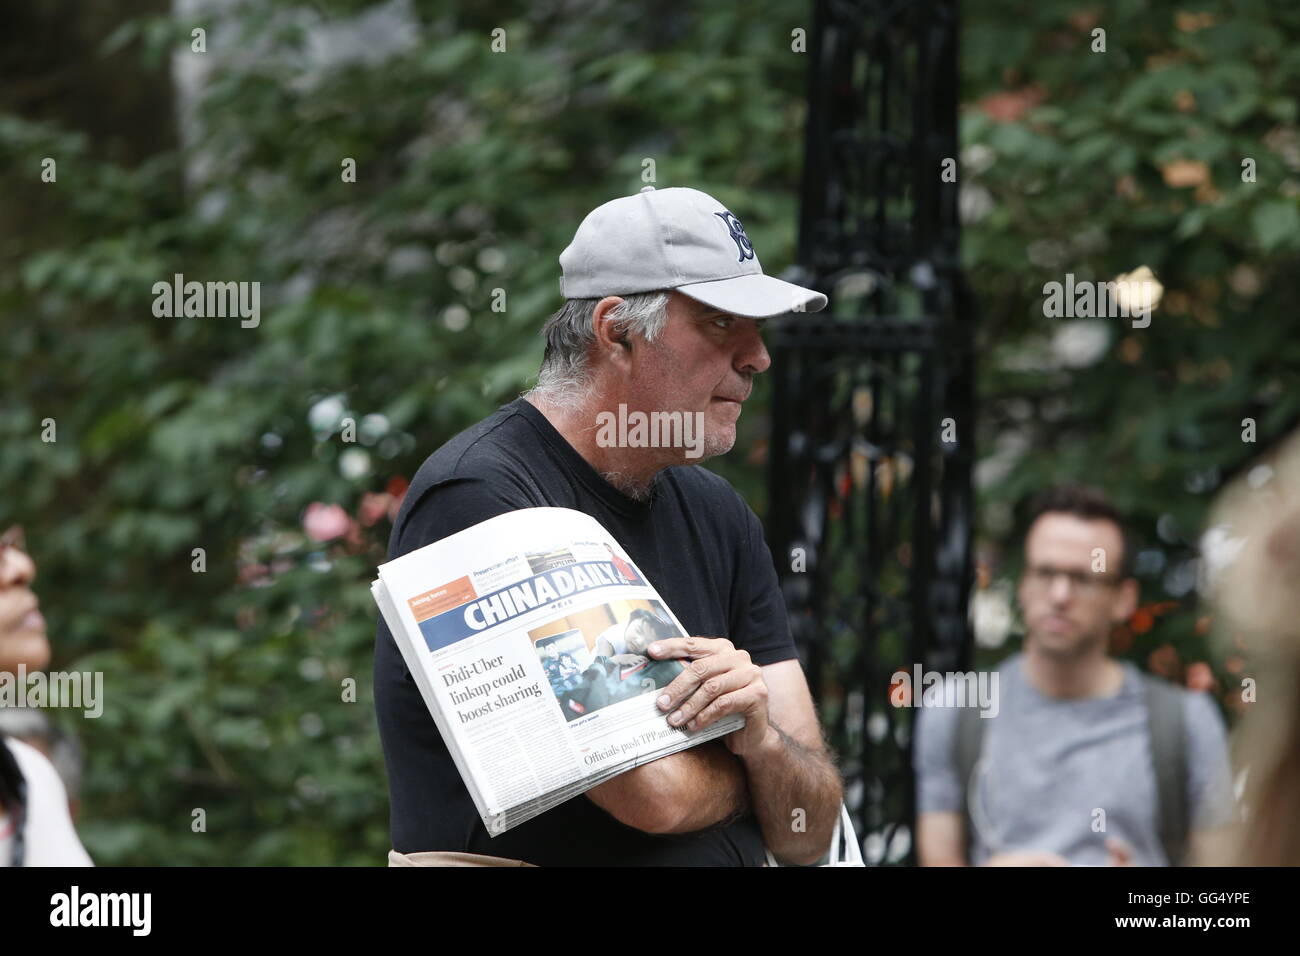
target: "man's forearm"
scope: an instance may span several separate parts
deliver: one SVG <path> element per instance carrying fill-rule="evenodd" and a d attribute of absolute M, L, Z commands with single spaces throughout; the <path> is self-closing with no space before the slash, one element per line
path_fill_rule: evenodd
<path fill-rule="evenodd" d="M 695 832 L 726 822 L 747 812 L 750 807 L 748 783 L 743 764 L 720 740 L 713 740 L 654 762 L 664 764 L 666 787 L 673 796 L 670 828 L 665 832 L 676 833 Z"/>
<path fill-rule="evenodd" d="M 752 806 L 761 827 L 769 850 L 779 861 L 804 864 L 814 862 L 828 850 L 842 799 L 842 782 L 838 771 L 825 752 L 811 750 L 785 733 L 774 723 L 769 722 L 768 736 L 763 746 L 744 756 Z"/>
<path fill-rule="evenodd" d="M 747 780 L 743 765 L 723 744 L 715 740 L 653 761 L 618 776 L 586 793 L 591 800 L 623 823 L 648 832 L 664 834 L 693 832 L 709 828 L 745 812 L 749 807 Z"/>

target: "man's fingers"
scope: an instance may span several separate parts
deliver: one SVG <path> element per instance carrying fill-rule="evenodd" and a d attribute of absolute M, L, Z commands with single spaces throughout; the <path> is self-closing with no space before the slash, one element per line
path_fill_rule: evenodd
<path fill-rule="evenodd" d="M 661 693 L 657 702 L 661 710 L 668 711 L 669 725 L 695 730 L 708 726 L 727 713 L 747 711 L 759 697 L 766 698 L 766 687 L 762 683 L 762 669 L 753 663 L 747 651 L 737 650 L 729 640 L 695 637 L 658 640 L 646 649 L 649 654 L 657 659 L 690 658 L 683 670 Z M 748 690 L 756 683 L 761 690 L 761 694 Z"/>
<path fill-rule="evenodd" d="M 694 662 L 664 691 L 670 699 L 669 708 L 677 701 L 677 706 L 669 716 L 669 723 L 675 726 L 681 726 L 700 713 L 714 701 L 722 696 L 749 686 L 755 678 L 756 666 L 751 670 L 747 663 L 727 658 L 711 658 Z M 689 686 L 683 695 L 684 699 L 674 695 L 675 686 L 683 677 L 695 682 L 693 686 Z M 695 674 L 697 667 L 705 673 Z"/>
<path fill-rule="evenodd" d="M 751 662 L 747 651 L 733 649 L 728 652 L 708 655 L 685 661 L 682 672 L 675 677 L 665 688 L 658 700 L 661 709 L 666 710 L 678 706 L 698 690 L 703 683 L 717 675 L 739 668 L 743 668 Z"/>
<path fill-rule="evenodd" d="M 766 697 L 766 688 L 759 684 L 760 690 L 747 683 L 742 689 L 717 697 L 699 712 L 685 727 L 691 731 L 696 731 L 708 726 L 727 714 L 748 712 L 755 702 Z"/>
<path fill-rule="evenodd" d="M 702 684 L 729 670 L 731 666 L 726 658 L 717 655 L 684 662 L 683 670 L 664 689 L 657 701 L 661 710 L 670 710 L 681 704 L 699 689 Z"/>
<path fill-rule="evenodd" d="M 727 652 L 735 649 L 733 644 L 724 638 L 693 637 L 662 639 L 654 642 L 647 649 L 650 656 L 657 659 L 696 658 Z"/>

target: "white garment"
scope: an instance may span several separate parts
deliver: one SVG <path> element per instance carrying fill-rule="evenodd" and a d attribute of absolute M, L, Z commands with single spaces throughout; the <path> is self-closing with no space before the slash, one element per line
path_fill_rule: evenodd
<path fill-rule="evenodd" d="M 596 643 L 595 653 L 600 655 L 602 640 L 610 646 L 609 657 L 632 653 L 628 647 L 625 635 L 626 629 L 626 622 L 620 622 L 609 626 L 599 634 Z"/>
<path fill-rule="evenodd" d="M 78 838 L 69 813 L 66 790 L 53 764 L 35 748 L 12 738 L 2 738 L 0 746 L 8 746 L 27 782 L 27 819 L 24 829 L 26 866 L 94 866 Z M 13 845 L 12 820 L 0 811 L 0 866 L 11 866 Z"/>

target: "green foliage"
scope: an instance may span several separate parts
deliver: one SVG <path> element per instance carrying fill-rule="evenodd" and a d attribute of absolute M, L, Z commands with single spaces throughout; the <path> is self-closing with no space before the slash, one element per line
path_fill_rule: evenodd
<path fill-rule="evenodd" d="M 144 72 L 174 54 L 184 66 L 211 66 L 188 146 L 123 165 L 85 134 L 13 115 L 0 116 L 0 152 L 10 214 L 24 223 L 4 238 L 0 290 L 4 329 L 0 522 L 22 520 L 36 561 L 58 667 L 105 671 L 105 716 L 75 723 L 88 756 L 80 829 L 98 863 L 382 864 L 388 847 L 386 782 L 374 724 L 370 669 L 376 614 L 367 588 L 390 531 L 386 498 L 442 442 L 515 396 L 537 372 L 543 319 L 560 304 L 557 259 L 586 210 L 642 186 L 643 158 L 653 158 L 658 185 L 695 185 L 740 209 L 770 271 L 792 261 L 806 59 L 790 52 L 790 31 L 807 17 L 770 0 L 739 10 L 704 5 L 645 23 L 643 11 L 615 8 L 591 17 L 531 10 L 526 4 L 439 3 L 418 6 L 405 43 L 392 52 L 324 64 L 311 54 L 307 28 L 354 29 L 346 18 L 376 4 L 242 4 L 207 22 L 207 54 L 190 53 L 190 22 L 129 19 L 102 41 L 103 55 L 128 53 Z M 179 272 L 188 280 L 261 282 L 261 324 L 243 329 L 238 318 L 156 318 L 152 287 Z M 320 543 L 305 535 L 301 519 L 309 503 L 339 504 L 354 520 L 347 536 Z M 750 493 L 761 490 L 761 469 L 743 460 L 765 423 L 756 415 L 728 471 Z M 132 94 L 126 86 L 77 91 L 109 102 Z M 36 182 L 44 156 L 58 158 L 57 183 Z M 491 52 L 493 28 L 506 28 L 507 53 Z M 57 442 L 40 440 L 45 418 L 57 422 Z M 206 572 L 192 572 L 193 548 L 205 548 Z M 356 444 L 340 440 L 346 417 L 356 421 Z M 206 811 L 206 833 L 191 832 L 194 809 Z M 356 160 L 356 183 L 342 180 L 343 159 Z M 344 679 L 355 680 L 356 703 L 342 702 Z M 506 311 L 492 311 L 495 289 L 504 290 Z"/>
<path fill-rule="evenodd" d="M 605 5 L 596 14 L 457 0 L 415 3 L 398 47 L 325 63 L 312 40 L 324 29 L 345 37 L 381 5 L 361 2 L 237 4 L 206 20 L 207 54 L 190 53 L 190 23 L 139 15 L 133 4 L 99 42 L 102 57 L 128 58 L 114 81 L 67 92 L 112 112 L 169 62 L 211 68 L 182 137 L 164 112 L 117 138 L 152 145 L 162 123 L 181 148 L 124 150 L 71 124 L 0 112 L 0 172 L 6 185 L 0 246 L 1 522 L 24 522 L 59 667 L 105 671 L 104 717 L 75 723 L 88 754 L 81 829 L 98 863 L 381 864 L 387 847 L 385 778 L 372 711 L 370 664 L 375 614 L 366 586 L 384 552 L 393 497 L 430 451 L 525 388 L 541 357 L 540 324 L 559 303 L 557 256 L 588 209 L 643 186 L 643 159 L 654 159 L 658 186 L 686 184 L 714 193 L 740 212 L 769 273 L 793 260 L 808 58 L 790 52 L 790 30 L 811 27 L 808 9 L 769 1 L 646 11 L 638 5 Z M 1297 87 L 1300 15 L 1283 4 L 1202 4 L 1212 23 L 1190 30 L 1178 4 L 968 4 L 965 13 L 962 187 L 992 200 L 965 232 L 964 257 L 980 301 L 981 448 L 996 459 L 1009 432 L 1026 445 L 981 496 L 988 533 L 1003 534 L 1010 502 L 1060 476 L 1082 476 L 1109 488 L 1162 557 L 1145 581 L 1154 598 L 1188 558 L 1208 497 L 1226 472 L 1254 451 L 1240 442 L 1241 418 L 1255 416 L 1263 440 L 1296 414 Z M 1165 283 L 1165 301 L 1145 331 L 1113 326 L 1105 354 L 1082 368 L 1055 362 L 1040 287 L 1067 271 L 1102 280 L 1147 263 Z M 188 279 L 261 282 L 261 320 L 155 317 L 152 286 L 179 273 Z M 763 380 L 735 453 L 716 465 L 762 511 Z M 1134 655 L 1171 642 L 1188 661 L 1205 655 L 1186 605 L 1137 638 Z M 339 504 L 352 519 L 344 535 L 320 542 L 304 534 L 303 515 L 312 503 Z M 985 97 L 1036 85 L 1041 92 L 1009 121 L 994 121 Z M 1205 163 L 1204 186 L 1172 187 L 1164 178 L 1175 163 Z M 1108 53 L 1088 52 L 1090 19 L 1108 30 Z M 38 182 L 42 157 L 58 157 L 58 183 Z M 1256 160 L 1256 183 L 1241 182 L 1241 158 Z M 505 28 L 507 53 L 491 51 L 493 29 Z M 55 420 L 57 442 L 41 441 L 43 420 Z M 340 177 L 345 158 L 356 160 L 356 183 Z M 191 831 L 196 808 L 206 813 L 206 833 Z M 348 418 L 356 423 L 357 443 L 340 440 Z"/>
<path fill-rule="evenodd" d="M 1140 566 L 1149 617 L 1139 617 L 1117 645 L 1144 665 L 1158 647 L 1172 646 L 1155 658 L 1176 679 L 1184 676 L 1182 665 L 1208 659 L 1207 625 L 1195 603 L 1195 547 L 1209 502 L 1228 474 L 1254 457 L 1300 413 L 1300 341 L 1296 337 L 1297 255 L 1300 251 L 1300 146 L 1294 91 L 1300 88 L 1300 9 L 1262 2 L 1026 5 L 1002 2 L 967 6 L 964 43 L 963 184 L 988 209 L 963 230 L 964 261 L 979 303 L 980 449 L 1000 463 L 981 495 L 984 529 L 995 539 L 1010 530 L 1012 504 L 1054 480 L 1083 480 L 1106 489 L 1134 520 L 1146 554 Z M 1079 280 L 1109 280 L 1147 264 L 1165 287 L 1148 329 L 1134 328 L 1123 318 L 1100 320 L 1106 346 L 1088 360 L 1057 337 L 1067 319 L 1043 318 L 1043 285 L 1072 271 Z M 1216 662 L 1218 686 L 1226 702 L 1239 704 L 1239 673 Z M 1258 444 L 1243 443 L 1243 418 L 1257 420 Z M 1106 30 L 1106 52 L 1091 52 L 1092 30 Z M 1245 159 L 1254 161 L 1254 182 L 1243 181 Z M 1008 436 L 1020 441 L 999 454 Z"/>

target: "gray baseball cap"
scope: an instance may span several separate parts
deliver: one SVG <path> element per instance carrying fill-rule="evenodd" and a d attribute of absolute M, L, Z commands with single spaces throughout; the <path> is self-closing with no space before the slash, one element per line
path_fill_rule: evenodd
<path fill-rule="evenodd" d="M 607 202 L 588 213 L 559 259 L 562 268 L 561 291 L 566 298 L 596 298 L 671 289 L 725 312 L 748 317 L 770 317 L 793 311 L 820 311 L 827 303 L 826 295 L 765 274 L 740 220 L 721 203 L 700 190 L 682 187 L 659 189 L 649 185 L 636 194 Z"/>

